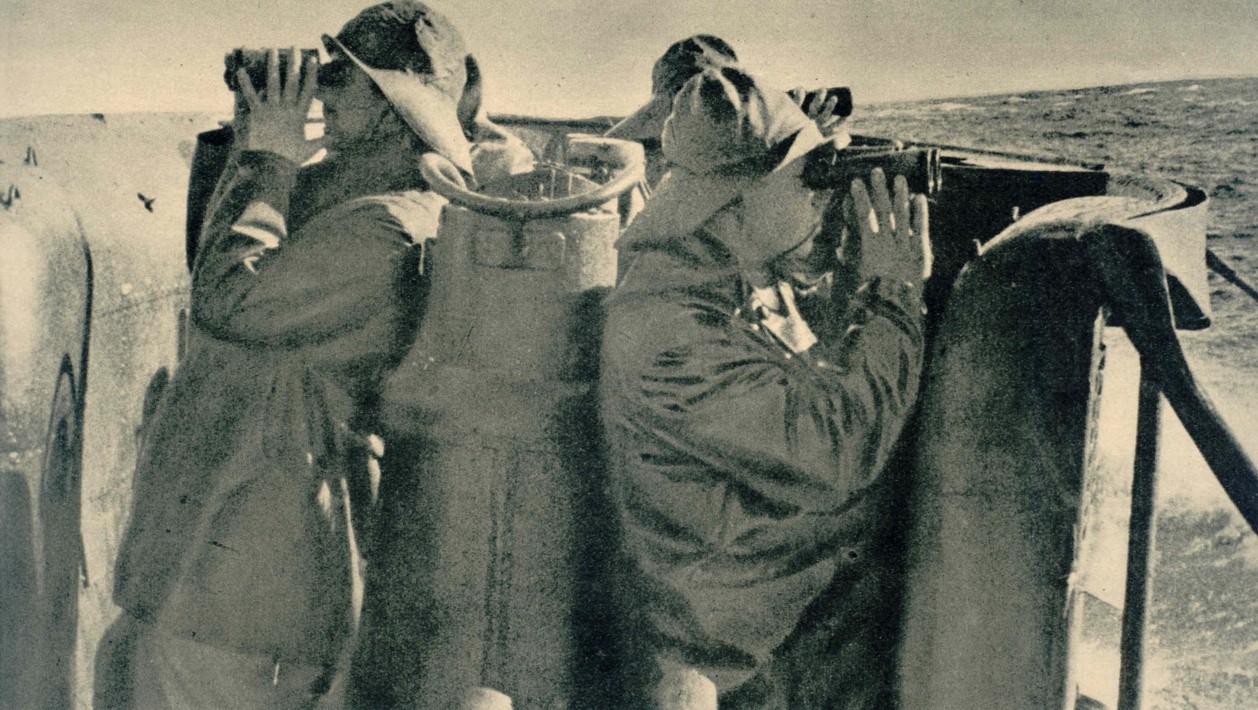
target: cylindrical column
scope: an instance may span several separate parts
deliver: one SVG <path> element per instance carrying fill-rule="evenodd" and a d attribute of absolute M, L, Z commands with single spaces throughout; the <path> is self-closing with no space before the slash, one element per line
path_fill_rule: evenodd
<path fill-rule="evenodd" d="M 615 687 L 605 671 L 611 657 L 604 634 L 611 601 L 603 578 L 612 521 L 602 497 L 604 469 L 599 444 L 596 390 L 602 295 L 614 284 L 620 217 L 616 210 L 619 193 L 567 169 L 548 166 L 472 193 L 455 183 L 442 184 L 449 199 L 433 254 L 431 292 L 418 338 L 407 358 L 387 379 L 380 415 L 388 437 L 377 542 L 368 569 L 367 598 L 354 701 L 361 707 L 447 708 L 463 697 L 511 699 L 518 708 L 606 707 Z"/>

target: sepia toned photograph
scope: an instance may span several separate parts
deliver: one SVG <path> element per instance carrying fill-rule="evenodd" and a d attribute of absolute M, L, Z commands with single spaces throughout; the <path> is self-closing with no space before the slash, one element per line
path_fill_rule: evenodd
<path fill-rule="evenodd" d="M 241 710 L 1250 710 L 1258 705 L 1258 4 L 1240 0 L 1059 0 L 667 2 L 281 0 L 160 3 L 0 0 L 0 710 Z"/>

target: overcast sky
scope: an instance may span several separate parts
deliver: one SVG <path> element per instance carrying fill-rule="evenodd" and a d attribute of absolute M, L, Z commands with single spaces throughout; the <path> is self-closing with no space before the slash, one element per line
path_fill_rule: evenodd
<path fill-rule="evenodd" d="M 490 110 L 550 116 L 581 116 L 623 113 L 647 98 L 651 63 L 670 43 L 696 31 L 717 34 L 732 42 L 746 65 L 783 89 L 798 85 L 852 85 L 857 103 L 1229 75 L 1258 75 L 1258 0 L 764 0 L 752 3 L 710 0 L 621 0 L 617 2 L 453 0 L 433 3 L 459 25 L 488 78 Z M 224 111 L 230 102 L 221 81 L 222 54 L 233 46 L 316 46 L 320 32 L 333 33 L 367 3 L 357 0 L 0 0 L 0 115 L 137 111 Z"/>

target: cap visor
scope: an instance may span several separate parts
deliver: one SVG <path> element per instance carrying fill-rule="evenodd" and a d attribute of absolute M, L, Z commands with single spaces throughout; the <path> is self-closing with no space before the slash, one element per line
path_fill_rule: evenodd
<path fill-rule="evenodd" d="M 637 141 L 650 140 L 659 140 L 663 131 L 664 124 L 672 108 L 672 102 L 669 97 L 661 95 L 654 95 L 651 100 L 635 112 L 618 123 L 605 133 L 605 137 Z"/>
<path fill-rule="evenodd" d="M 329 49 L 334 48 L 350 59 L 371 78 L 380 91 L 412 130 L 436 152 L 449 160 L 470 176 L 473 171 L 469 144 L 459 120 L 457 103 L 439 90 L 425 83 L 421 77 L 411 72 L 377 69 L 364 64 L 336 38 L 325 35 L 324 42 Z"/>

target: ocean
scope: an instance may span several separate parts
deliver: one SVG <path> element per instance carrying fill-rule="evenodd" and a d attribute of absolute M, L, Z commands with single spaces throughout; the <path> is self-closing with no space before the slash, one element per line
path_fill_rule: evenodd
<path fill-rule="evenodd" d="M 1258 128 L 1258 77 L 1170 82 L 1015 94 L 858 107 L 853 117 L 852 132 L 928 142 L 1013 151 L 1092 164 L 1100 163 L 1116 173 L 1151 173 L 1204 188 L 1210 195 L 1209 247 L 1251 283 L 1258 282 Z M 1258 372 L 1258 348 L 1248 347 L 1258 336 L 1258 307 L 1243 294 L 1211 274 L 1214 326 L 1199 346 L 1223 363 Z"/>
<path fill-rule="evenodd" d="M 1114 173 L 1157 175 L 1204 188 L 1211 198 L 1207 246 L 1251 284 L 1258 284 L 1258 78 L 1229 78 L 1130 85 L 859 106 L 852 119 L 852 132 L 917 141 L 1011 151 L 1104 166 Z M 1168 408 L 1164 411 L 1164 426 L 1145 707 L 1157 709 L 1236 710 L 1258 708 L 1258 540 L 1227 499 Z M 1258 458 L 1258 428 L 1248 407 L 1258 399 L 1258 303 L 1211 272 L 1212 327 L 1180 336 L 1195 371 L 1252 457 Z M 1102 431 L 1100 461 L 1113 485 L 1101 519 L 1092 523 L 1105 531 L 1108 549 L 1095 552 L 1089 582 L 1102 598 L 1121 600 L 1134 413 L 1134 353 L 1119 332 L 1108 333 L 1110 369 L 1128 371 L 1114 378 L 1107 370 L 1102 406 L 1120 413 L 1125 425 Z M 1085 616 L 1085 645 L 1080 672 L 1090 692 L 1111 704 L 1117 689 L 1118 612 L 1112 603 L 1096 603 Z"/>

